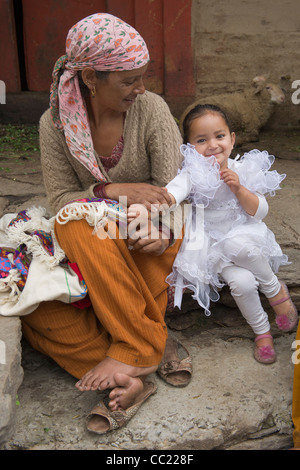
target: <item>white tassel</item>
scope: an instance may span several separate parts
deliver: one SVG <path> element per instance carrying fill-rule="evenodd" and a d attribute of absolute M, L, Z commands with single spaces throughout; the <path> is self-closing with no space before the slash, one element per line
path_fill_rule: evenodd
<path fill-rule="evenodd" d="M 16 268 L 12 268 L 8 274 L 5 278 L 0 278 L 0 304 L 4 304 L 8 302 L 16 303 L 18 300 L 20 293 L 21 293 L 17 285 L 17 283 L 21 280 L 21 276 Z M 10 254 L 8 256 L 9 260 L 13 263 L 12 259 L 14 255 Z"/>
<path fill-rule="evenodd" d="M 39 207 L 33 207 L 27 211 L 27 215 L 31 218 L 28 220 L 19 220 L 13 225 L 7 228 L 7 234 L 10 240 L 14 242 L 17 246 L 25 244 L 27 248 L 27 252 L 31 253 L 33 257 L 40 257 L 43 262 L 46 262 L 50 269 L 59 264 L 64 259 L 65 254 L 58 244 L 55 237 L 54 230 L 54 224 L 55 218 L 47 219 L 45 217 L 46 209 Z M 54 248 L 54 255 L 49 255 L 44 248 L 39 237 L 36 235 L 31 235 L 32 231 L 41 230 L 51 234 Z"/>
<path fill-rule="evenodd" d="M 107 223 L 108 209 L 106 204 L 103 200 L 102 202 L 80 203 L 81 202 L 73 203 L 69 204 L 61 209 L 56 216 L 56 221 L 61 224 L 65 224 L 72 220 L 79 220 L 84 218 L 90 226 L 94 227 L 95 231 L 101 226 L 103 226 Z"/>

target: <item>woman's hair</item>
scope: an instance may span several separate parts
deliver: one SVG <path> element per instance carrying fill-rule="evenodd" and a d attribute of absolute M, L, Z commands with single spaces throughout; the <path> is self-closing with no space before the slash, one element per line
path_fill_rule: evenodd
<path fill-rule="evenodd" d="M 215 105 L 209 104 L 198 104 L 188 112 L 184 119 L 183 124 L 183 140 L 184 144 L 188 144 L 188 139 L 191 122 L 195 119 L 200 117 L 208 113 L 216 113 L 220 115 L 224 120 L 230 131 L 231 125 L 228 117 L 224 111 L 219 107 Z"/>
<path fill-rule="evenodd" d="M 85 98 L 88 96 L 89 96 L 89 89 L 84 82 L 82 78 L 82 74 L 81 71 L 78 71 L 77 73 L 79 86 L 81 93 L 82 97 Z M 103 80 L 107 79 L 108 76 L 110 72 L 106 71 L 95 71 L 97 80 L 98 79 Z M 58 76 L 58 81 L 64 72 L 63 68 L 59 73 Z"/>
<path fill-rule="evenodd" d="M 83 81 L 81 71 L 78 71 L 77 73 L 79 85 L 82 97 L 85 98 L 88 96 L 89 96 L 89 89 Z M 106 80 L 110 72 L 106 71 L 95 71 L 96 75 L 96 78 L 102 80 Z"/>

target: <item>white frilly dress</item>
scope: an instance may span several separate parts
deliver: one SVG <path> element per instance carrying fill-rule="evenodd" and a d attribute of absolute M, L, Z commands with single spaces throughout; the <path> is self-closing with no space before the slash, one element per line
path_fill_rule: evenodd
<path fill-rule="evenodd" d="M 215 301 L 219 299 L 218 289 L 225 285 L 220 274 L 224 267 L 232 264 L 232 257 L 237 255 L 243 246 L 260 253 L 267 258 L 274 273 L 278 271 L 280 265 L 289 264 L 287 256 L 283 254 L 281 249 L 273 233 L 262 220 L 267 215 L 268 207 L 265 196 L 274 195 L 276 190 L 280 189 L 280 184 L 286 175 L 270 170 L 275 158 L 266 151 L 253 150 L 228 161 L 228 167 L 237 173 L 241 184 L 259 197 L 259 206 L 255 215 L 251 216 L 244 211 L 237 198 L 220 177 L 220 168 L 214 156 L 210 157 L 204 157 L 197 152 L 194 146 L 188 145 L 181 145 L 181 151 L 184 157 L 182 167 L 178 174 L 166 187 L 176 200 L 176 206 L 186 199 L 191 203 L 192 210 L 188 212 L 185 222 L 185 235 L 180 249 L 173 264 L 173 270 L 166 280 L 170 285 L 175 287 L 174 305 L 181 308 L 182 297 L 185 287 L 193 292 L 193 297 L 205 311 L 205 315 L 210 315 L 210 301 Z"/>

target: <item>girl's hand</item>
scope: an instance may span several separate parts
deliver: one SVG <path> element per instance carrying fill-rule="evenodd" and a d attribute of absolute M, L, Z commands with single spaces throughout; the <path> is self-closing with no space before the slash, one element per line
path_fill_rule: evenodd
<path fill-rule="evenodd" d="M 248 190 L 245 186 L 241 185 L 238 175 L 233 171 L 227 168 L 228 169 L 221 170 L 220 175 L 221 177 L 235 195 L 239 201 L 245 212 L 252 216 L 254 216 L 258 208 L 259 202 L 257 195 Z"/>
<path fill-rule="evenodd" d="M 145 206 L 141 204 L 131 204 L 128 209 L 127 212 L 127 222 L 129 223 L 138 218 L 139 219 L 138 223 L 140 223 L 144 224 L 145 222 L 149 217 L 149 213 Z"/>
<path fill-rule="evenodd" d="M 240 181 L 238 176 L 235 172 L 228 168 L 220 171 L 220 176 L 228 186 L 233 193 L 236 194 L 241 188 L 241 186 Z"/>

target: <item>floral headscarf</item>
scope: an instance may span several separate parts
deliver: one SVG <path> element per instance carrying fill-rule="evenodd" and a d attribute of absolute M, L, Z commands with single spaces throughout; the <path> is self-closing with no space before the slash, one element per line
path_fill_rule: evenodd
<path fill-rule="evenodd" d="M 81 20 L 70 29 L 66 41 L 66 54 L 58 59 L 53 70 L 50 100 L 50 107 L 53 121 L 56 127 L 64 130 L 66 141 L 72 155 L 84 165 L 93 175 L 97 181 L 107 181 L 98 166 L 95 155 L 85 103 L 80 90 L 77 72 L 88 66 L 98 71 L 117 71 L 130 70 L 142 67 L 149 61 L 149 55 L 147 47 L 143 39 L 135 29 L 117 17 L 106 13 L 97 13 Z"/>

